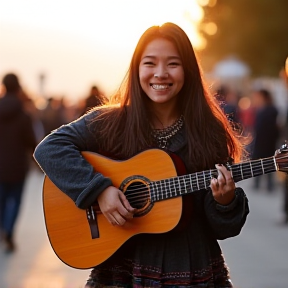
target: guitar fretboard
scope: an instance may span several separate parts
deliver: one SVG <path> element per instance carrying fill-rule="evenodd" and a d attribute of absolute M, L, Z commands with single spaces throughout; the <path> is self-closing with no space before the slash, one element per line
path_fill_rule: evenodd
<path fill-rule="evenodd" d="M 170 178 L 157 181 L 150 182 L 149 184 L 151 199 L 152 202 L 154 202 L 176 197 L 181 196 L 203 189 L 207 189 L 210 185 L 211 179 L 218 176 L 218 169 L 212 169 L 204 171 Z M 274 172 L 278 170 L 278 168 L 276 164 L 275 157 L 270 157 L 262 159 L 244 162 L 228 166 L 231 172 L 233 178 L 236 183 L 242 180 Z"/>

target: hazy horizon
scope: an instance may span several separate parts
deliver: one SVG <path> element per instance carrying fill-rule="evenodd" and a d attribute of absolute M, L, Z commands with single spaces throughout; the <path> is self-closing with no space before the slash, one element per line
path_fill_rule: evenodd
<path fill-rule="evenodd" d="M 187 32 L 194 46 L 200 45 L 200 39 L 196 31 L 196 24 L 203 18 L 202 9 L 196 1 L 179 0 L 176 6 L 174 1 L 164 0 L 120 0 L 90 1 L 84 2 L 61 0 L 42 1 L 30 0 L 12 0 L 0 3 L 0 77 L 3 78 L 4 74 L 11 72 L 17 73 L 24 88 L 33 97 L 40 94 L 40 74 L 45 74 L 44 91 L 46 96 L 66 97 L 73 101 L 86 96 L 92 85 L 97 85 L 108 96 L 116 90 L 121 82 L 128 68 L 132 54 L 140 36 L 148 27 L 170 21 L 179 25 Z"/>

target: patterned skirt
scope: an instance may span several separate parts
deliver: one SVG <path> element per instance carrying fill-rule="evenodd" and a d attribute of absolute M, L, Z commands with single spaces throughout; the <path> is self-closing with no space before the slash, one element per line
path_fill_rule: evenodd
<path fill-rule="evenodd" d="M 178 287 L 193 288 L 232 288 L 233 285 L 229 277 L 228 269 L 225 264 L 223 256 L 217 242 L 213 241 L 213 245 L 202 245 L 195 250 L 195 246 L 191 242 L 202 240 L 196 237 L 188 237 L 184 232 L 175 234 L 146 235 L 138 236 L 127 243 L 105 262 L 94 268 L 91 273 L 85 287 L 86 288 L 120 287 L 131 288 L 153 287 L 158 288 L 174 288 Z M 177 249 L 174 248 L 176 243 L 178 244 Z"/>

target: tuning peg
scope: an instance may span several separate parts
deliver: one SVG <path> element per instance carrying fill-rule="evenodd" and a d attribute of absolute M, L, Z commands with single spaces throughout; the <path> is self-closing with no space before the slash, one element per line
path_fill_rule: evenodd
<path fill-rule="evenodd" d="M 287 143 L 287 139 L 286 141 L 285 139 L 284 144 L 283 143 L 280 149 L 280 151 L 287 150 L 288 146 Z"/>

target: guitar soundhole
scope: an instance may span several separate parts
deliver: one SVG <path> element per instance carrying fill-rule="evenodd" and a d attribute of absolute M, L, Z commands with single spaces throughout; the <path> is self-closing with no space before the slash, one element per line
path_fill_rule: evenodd
<path fill-rule="evenodd" d="M 153 205 L 151 202 L 149 188 L 147 183 L 150 182 L 145 177 L 141 176 L 132 176 L 134 177 L 130 177 L 121 185 L 120 189 L 124 192 L 127 199 L 132 207 L 137 209 L 136 214 L 135 212 L 134 217 L 138 217 L 142 216 L 146 214 L 152 209 Z"/>

